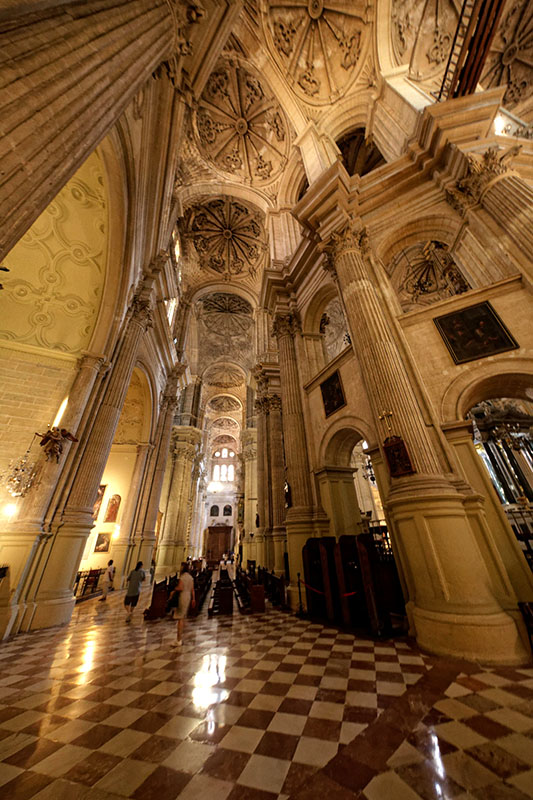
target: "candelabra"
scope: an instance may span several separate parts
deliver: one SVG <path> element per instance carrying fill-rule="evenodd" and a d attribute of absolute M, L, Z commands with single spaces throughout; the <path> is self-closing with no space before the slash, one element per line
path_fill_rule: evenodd
<path fill-rule="evenodd" d="M 35 438 L 34 436 L 29 446 L 22 458 L 10 462 L 5 473 L 2 477 L 2 485 L 11 496 L 16 497 L 24 497 L 31 487 L 35 479 L 36 475 L 35 463 L 30 458 L 30 450 Z"/>

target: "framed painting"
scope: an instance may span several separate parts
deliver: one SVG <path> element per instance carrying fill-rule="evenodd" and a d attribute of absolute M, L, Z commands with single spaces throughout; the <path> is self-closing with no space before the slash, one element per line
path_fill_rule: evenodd
<path fill-rule="evenodd" d="M 455 363 L 459 364 L 519 348 L 518 344 L 487 300 L 478 304 L 434 318 L 434 322 L 450 353 Z"/>
<path fill-rule="evenodd" d="M 93 520 L 96 520 L 98 516 L 100 510 L 107 485 L 100 485 L 98 489 L 97 496 L 93 508 Z"/>
<path fill-rule="evenodd" d="M 117 520 L 118 511 L 120 506 L 121 500 L 121 496 L 115 493 L 108 502 L 104 519 L 104 523 L 115 523 Z"/>
<path fill-rule="evenodd" d="M 327 417 L 346 405 L 346 401 L 339 372 L 336 371 L 323 381 L 320 385 L 324 407 L 325 415 Z"/>
<path fill-rule="evenodd" d="M 105 553 L 109 552 L 111 538 L 111 534 L 103 533 L 99 533 L 96 540 L 94 551 L 96 553 Z"/>

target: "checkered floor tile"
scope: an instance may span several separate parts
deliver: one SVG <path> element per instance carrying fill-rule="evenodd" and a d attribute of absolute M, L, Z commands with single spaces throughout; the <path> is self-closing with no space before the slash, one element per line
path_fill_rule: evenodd
<path fill-rule="evenodd" d="M 365 736 L 381 739 L 379 724 L 398 714 L 396 708 L 440 669 L 441 660 L 422 654 L 408 641 L 373 642 L 272 610 L 262 615 L 209 619 L 205 613 L 187 625 L 182 648 L 172 648 L 176 627 L 169 621 L 144 623 L 139 607 L 131 625 L 126 625 L 120 596 L 111 596 L 107 603 L 87 602 L 78 607 L 68 627 L 19 636 L 0 645 L 0 800 L 109 800 L 127 797 L 149 800 L 268 800 L 315 797 L 328 780 L 327 771 Z M 385 762 L 358 776 L 366 798 L 479 798 L 481 789 L 489 800 L 533 797 L 533 670 L 481 670 L 475 667 L 445 684 L 443 692 Z M 341 783 L 336 798 L 357 796 Z M 508 794 L 495 793 L 503 786 Z"/>

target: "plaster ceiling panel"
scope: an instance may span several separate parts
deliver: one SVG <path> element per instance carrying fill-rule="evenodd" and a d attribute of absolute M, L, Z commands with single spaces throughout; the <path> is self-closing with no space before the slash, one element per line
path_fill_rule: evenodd
<path fill-rule="evenodd" d="M 273 92 L 265 80 L 236 58 L 221 59 L 209 78 L 200 99 L 194 118 L 195 137 L 201 154 L 221 173 L 227 178 L 236 179 L 255 186 L 270 184 L 279 177 L 288 159 L 290 144 L 289 126 L 285 114 Z"/>
<path fill-rule="evenodd" d="M 392 51 L 397 65 L 409 63 L 416 37 L 422 14 L 426 0 L 391 0 L 391 27 Z"/>
<path fill-rule="evenodd" d="M 229 417 L 218 418 L 213 421 L 211 427 L 215 429 L 223 431 L 227 431 L 234 434 L 238 434 L 239 427 L 238 423 L 233 419 Z"/>
<path fill-rule="evenodd" d="M 358 74 L 364 62 L 370 36 L 365 34 L 365 24 L 366 4 L 354 0 L 265 0 L 265 25 L 270 48 L 275 58 L 295 92 L 308 103 L 319 104 L 332 103 L 346 93 Z"/>
<path fill-rule="evenodd" d="M 251 305 L 244 299 L 234 294 L 219 292 L 213 292 L 203 297 L 199 302 L 198 327 L 198 335 L 201 346 L 200 362 L 203 368 L 216 366 L 212 362 L 225 362 L 229 360 L 236 362 L 245 369 L 250 369 L 254 360 L 254 323 Z M 219 364 L 226 372 L 225 364 Z"/>
<path fill-rule="evenodd" d="M 217 389 L 223 389 L 236 388 L 242 386 L 245 380 L 245 373 L 241 370 L 233 365 L 229 366 L 222 364 L 215 364 L 206 371 L 203 378 L 204 382 L 210 387 Z"/>
<path fill-rule="evenodd" d="M 11 270 L 3 279 L 5 303 L 0 322 L 0 338 L 65 353 L 78 354 L 89 345 L 100 305 L 104 283 L 108 233 L 107 200 L 101 160 L 95 151 L 64 187 L 7 256 L 4 263 Z"/>
<path fill-rule="evenodd" d="M 212 398 L 208 403 L 208 410 L 216 413 L 239 412 L 242 408 L 242 404 L 234 397 L 227 395 L 219 395 Z"/>
<path fill-rule="evenodd" d="M 265 230 L 260 212 L 240 201 L 226 196 L 206 201 L 190 208 L 185 215 L 185 237 L 194 244 L 200 269 L 207 273 L 229 281 L 235 278 L 255 278 L 264 260 L 267 247 Z"/>
<path fill-rule="evenodd" d="M 507 0 L 498 30 L 492 44 L 481 79 L 482 86 L 486 89 L 497 86 L 505 85 L 504 105 L 514 109 L 533 95 L 533 5 L 530 0 Z"/>

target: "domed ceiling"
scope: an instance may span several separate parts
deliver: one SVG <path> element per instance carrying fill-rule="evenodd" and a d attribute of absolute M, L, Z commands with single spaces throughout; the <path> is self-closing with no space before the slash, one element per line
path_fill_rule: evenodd
<path fill-rule="evenodd" d="M 226 280 L 231 280 L 234 276 L 255 278 L 257 271 L 261 264 L 267 247 L 266 236 L 260 213 L 252 209 L 239 200 L 228 197 L 211 200 L 195 205 L 188 210 L 185 220 L 185 235 L 194 244 L 201 269 L 220 275 Z"/>
<path fill-rule="evenodd" d="M 200 153 L 216 168 L 232 178 L 256 185 L 268 184 L 278 177 L 286 164 L 290 145 L 289 129 L 285 114 L 272 91 L 265 81 L 234 59 L 220 61 L 208 80 L 200 99 L 195 117 L 195 132 Z"/>
<path fill-rule="evenodd" d="M 333 102 L 344 94 L 357 75 L 364 61 L 363 57 L 366 46 L 364 35 L 364 18 L 366 14 L 366 5 L 357 1 L 341 3 L 335 0 L 267 0 L 266 27 L 269 36 L 271 49 L 293 90 L 308 102 L 323 104 Z"/>

